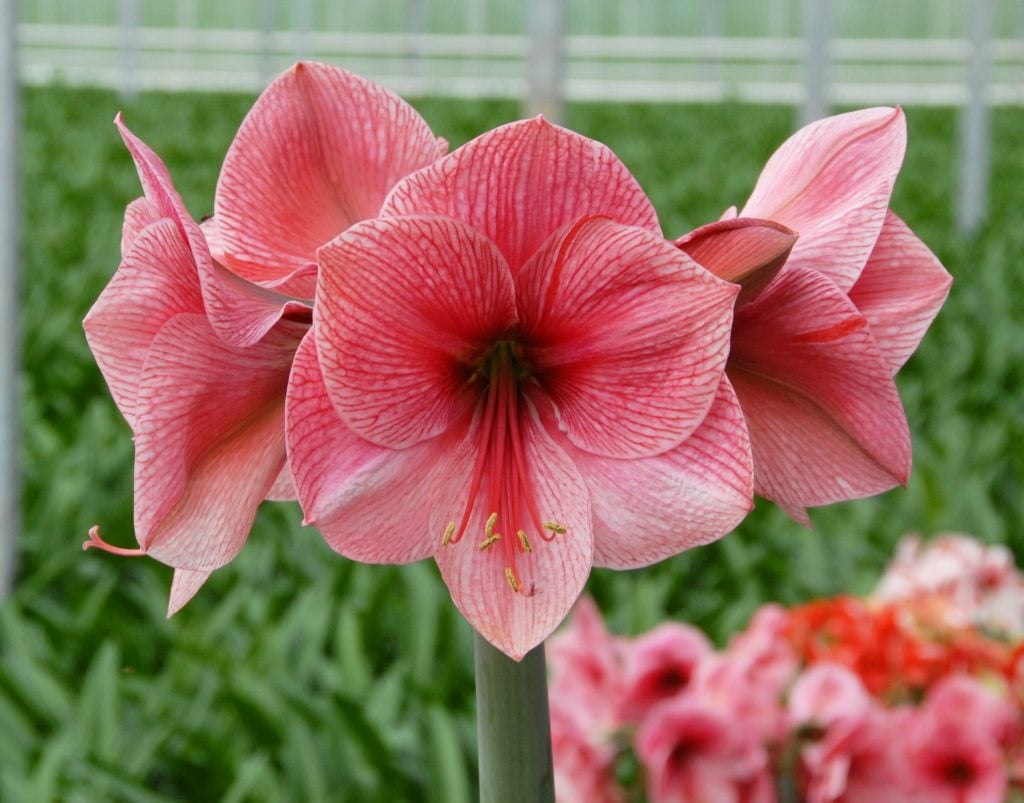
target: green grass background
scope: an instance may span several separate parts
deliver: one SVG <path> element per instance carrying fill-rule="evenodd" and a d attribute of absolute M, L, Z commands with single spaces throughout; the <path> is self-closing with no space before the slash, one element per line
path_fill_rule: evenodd
<path fill-rule="evenodd" d="M 140 188 L 129 158 L 109 122 L 120 105 L 130 126 L 164 157 L 193 216 L 209 213 L 220 161 L 252 97 L 148 94 L 122 105 L 109 92 L 29 89 L 24 98 L 24 279 L 22 313 L 23 522 L 16 593 L 0 607 L 0 801 L 464 801 L 473 799 L 475 768 L 472 639 L 430 562 L 401 567 L 358 566 L 333 554 L 315 531 L 301 528 L 295 505 L 265 505 L 242 556 L 215 574 L 196 599 L 171 621 L 163 618 L 171 570 L 154 562 L 79 551 L 90 525 L 99 522 L 109 540 L 131 546 L 131 441 L 84 343 L 80 321 L 117 266 L 121 214 Z M 589 585 L 615 630 L 632 634 L 669 618 L 696 622 L 720 642 L 741 627 L 757 604 L 869 589 L 902 532 L 960 530 L 1009 545 L 1024 558 L 1024 509 L 1020 486 L 1024 448 L 1024 311 L 1024 229 L 1021 225 L 1024 109 L 996 111 L 991 223 L 975 238 L 959 238 L 953 231 L 956 119 L 953 111 L 910 109 L 910 151 L 892 203 L 956 276 L 949 304 L 898 379 L 913 431 L 916 464 L 908 490 L 816 511 L 809 532 L 763 501 L 738 531 L 719 542 L 637 572 L 595 571 Z M 674 107 L 589 105 L 570 108 L 569 125 L 612 146 L 655 200 L 667 235 L 677 236 L 745 199 L 765 159 L 792 129 L 792 109 L 725 105 Z M 422 101 L 417 105 L 436 131 L 455 145 L 518 114 L 509 103 Z"/>

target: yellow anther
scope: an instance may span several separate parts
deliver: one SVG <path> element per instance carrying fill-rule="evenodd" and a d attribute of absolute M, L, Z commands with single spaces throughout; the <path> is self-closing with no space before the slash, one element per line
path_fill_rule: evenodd
<path fill-rule="evenodd" d="M 519 530 L 517 534 L 521 544 L 524 550 L 529 553 L 532 553 L 532 547 L 528 539 L 526 534 L 523 530 Z"/>
<path fill-rule="evenodd" d="M 495 528 L 498 516 L 497 512 L 493 512 L 486 521 L 485 528 L 485 537 L 488 539 L 492 538 L 494 529 Z"/>
<path fill-rule="evenodd" d="M 520 590 L 520 586 L 518 582 L 515 577 L 513 570 L 510 568 L 506 567 L 505 571 L 505 575 L 507 580 L 513 591 L 513 592 L 518 593 Z"/>
<path fill-rule="evenodd" d="M 479 548 L 481 551 L 485 550 L 489 548 L 501 538 L 500 534 L 492 534 L 479 544 Z"/>
<path fill-rule="evenodd" d="M 546 529 L 556 534 L 565 534 L 567 531 L 565 527 L 555 522 L 544 522 L 543 525 L 544 529 Z"/>
<path fill-rule="evenodd" d="M 455 521 L 449 523 L 446 527 L 443 538 L 442 543 L 443 546 L 447 546 L 450 542 L 454 534 L 456 526 Z"/>

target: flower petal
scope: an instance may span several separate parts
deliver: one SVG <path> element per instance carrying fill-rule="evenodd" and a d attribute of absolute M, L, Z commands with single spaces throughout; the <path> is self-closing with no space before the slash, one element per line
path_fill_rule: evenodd
<path fill-rule="evenodd" d="M 440 157 L 448 144 L 434 136 L 418 113 L 394 94 L 362 78 L 327 64 L 299 63 L 276 79 L 262 94 L 248 114 L 226 156 L 216 191 L 215 210 L 230 269 L 254 282 L 277 281 L 316 260 L 315 251 L 356 221 L 376 216 L 386 194 L 400 178 Z"/>
<path fill-rule="evenodd" d="M 317 358 L 313 331 L 309 332 L 296 353 L 289 386 L 286 414 L 289 461 L 294 467 L 296 488 L 308 524 L 315 525 L 334 550 L 352 559 L 374 563 L 403 563 L 431 556 L 438 543 L 430 538 L 428 494 L 434 468 L 444 461 L 432 450 L 434 442 L 404 450 L 394 450 L 377 446 L 355 435 L 339 418 L 327 395 Z"/>
<path fill-rule="evenodd" d="M 590 492 L 594 518 L 594 564 L 615 569 L 629 569 L 645 566 L 717 539 L 734 529 L 752 508 L 753 472 L 749 441 L 743 414 L 729 381 L 723 379 L 712 408 L 698 429 L 680 445 L 657 456 L 633 460 L 599 457 L 568 447 L 569 455 L 580 471 Z"/>
<path fill-rule="evenodd" d="M 135 401 L 143 365 L 153 339 L 168 320 L 179 313 L 203 313 L 203 303 L 191 252 L 174 221 L 164 217 L 132 237 L 131 245 L 116 273 L 88 313 L 83 323 L 87 341 L 120 411 L 134 431 L 136 418 Z"/>
<path fill-rule="evenodd" d="M 134 200 L 126 207 L 122 229 L 121 251 L 122 257 L 126 256 L 136 237 L 147 227 L 161 218 L 155 206 L 144 196 Z"/>
<path fill-rule="evenodd" d="M 601 215 L 627 225 L 636 225 L 657 233 L 661 232 L 653 205 L 625 166 L 608 147 L 574 132 L 552 125 L 540 117 L 505 125 L 484 134 L 398 184 L 385 202 L 380 215 L 442 214 L 464 221 L 495 242 L 515 273 L 554 231 L 582 216 Z"/>
<path fill-rule="evenodd" d="M 190 601 L 205 583 L 212 573 L 208 571 L 197 571 L 179 568 L 174 570 L 167 613 L 168 619 L 176 613 Z"/>
<path fill-rule="evenodd" d="M 174 222 L 191 253 L 207 313 L 214 329 L 223 341 L 236 345 L 250 345 L 258 341 L 283 317 L 308 311 L 308 306 L 250 283 L 213 262 L 203 231 L 189 215 L 172 182 L 166 167 L 156 154 L 127 128 L 118 113 L 115 124 L 135 163 L 145 193 L 146 207 L 137 207 L 137 212 L 168 219 Z M 130 227 L 137 225 L 133 222 L 125 223 Z M 123 232 L 122 242 L 129 235 Z"/>
<path fill-rule="evenodd" d="M 756 492 L 780 504 L 796 519 L 806 521 L 803 507 L 871 495 L 907 481 L 911 459 L 909 430 L 891 373 L 863 317 L 844 294 L 825 277 L 812 271 L 788 268 L 758 299 L 737 311 L 732 355 L 727 369 L 747 419 L 753 450 Z"/>
<path fill-rule="evenodd" d="M 573 444 L 595 454 L 621 458 L 654 455 L 678 445 L 700 424 L 712 403 L 728 355 L 733 303 L 739 288 L 712 275 L 662 237 L 602 218 L 584 218 L 554 234 L 523 268 L 516 281 L 525 359 L 540 386 L 555 405 L 560 426 Z"/>
<path fill-rule="evenodd" d="M 463 223 L 440 217 L 374 219 L 354 226 L 320 251 L 321 273 L 317 296 L 316 340 L 327 389 L 337 412 L 356 434 L 381 446 L 404 448 L 445 431 L 479 359 L 515 322 L 513 283 L 506 263 L 493 244 Z"/>
<path fill-rule="evenodd" d="M 209 571 L 229 562 L 243 545 L 258 507 L 281 470 L 285 457 L 283 414 L 285 391 L 293 352 L 305 327 L 283 322 L 258 344 L 244 349 L 222 343 L 203 316 L 183 314 L 170 319 L 155 337 L 142 372 L 137 402 L 135 527 L 140 546 L 156 559 L 178 568 Z"/>
<path fill-rule="evenodd" d="M 872 332 L 894 375 L 914 351 L 947 297 L 952 279 L 932 252 L 919 240 L 899 217 L 889 212 L 878 240 L 861 276 L 849 293 L 850 298 L 870 324 Z"/>
<path fill-rule="evenodd" d="M 883 225 L 892 189 L 903 159 L 906 142 L 906 123 L 899 108 L 873 108 L 829 117 L 806 126 L 791 137 L 771 156 L 740 216 L 772 219 L 800 233 L 789 260 L 790 265 L 813 267 L 831 278 L 840 289 L 848 290 L 858 278 Z"/>
<path fill-rule="evenodd" d="M 776 222 L 749 218 L 732 218 L 705 225 L 677 240 L 675 244 L 697 262 L 720 278 L 741 285 L 742 289 L 736 301 L 737 307 L 754 299 L 775 277 L 785 264 L 798 237 L 796 233 Z"/>
<path fill-rule="evenodd" d="M 503 534 L 503 540 L 487 549 L 480 549 L 489 512 L 477 504 L 462 540 L 441 546 L 447 523 L 461 519 L 468 493 L 473 467 L 480 445 L 481 430 L 477 420 L 467 436 L 454 450 L 445 470 L 437 474 L 430 498 L 435 500 L 431 516 L 431 531 L 437 546 L 435 557 L 456 606 L 479 633 L 496 647 L 517 661 L 548 636 L 566 616 L 584 586 L 591 567 L 592 537 L 588 491 L 573 463 L 544 430 L 530 412 L 520 417 L 526 463 L 531 467 L 532 493 L 542 518 L 560 523 L 566 531 L 547 541 L 532 535 L 532 552 L 521 551 L 512 534 Z M 505 569 L 510 567 L 505 545 L 513 547 L 516 570 L 524 583 L 519 593 L 512 591 Z"/>

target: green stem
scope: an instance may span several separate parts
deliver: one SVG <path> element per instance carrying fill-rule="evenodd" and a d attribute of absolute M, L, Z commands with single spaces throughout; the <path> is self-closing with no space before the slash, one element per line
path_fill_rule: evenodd
<path fill-rule="evenodd" d="M 475 658 L 480 797 L 481 803 L 555 803 L 545 658 L 543 643 L 531 651 L 519 662 L 514 661 L 475 633 Z"/>

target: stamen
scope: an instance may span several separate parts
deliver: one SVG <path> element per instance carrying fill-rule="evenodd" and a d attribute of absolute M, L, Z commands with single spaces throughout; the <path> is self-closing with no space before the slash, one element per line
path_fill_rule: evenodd
<path fill-rule="evenodd" d="M 496 524 L 498 516 L 497 512 L 492 512 L 485 524 L 485 535 L 488 540 L 491 539 L 494 534 L 494 528 Z"/>
<path fill-rule="evenodd" d="M 456 526 L 454 520 L 446 526 L 442 541 L 442 546 L 447 546 L 451 542 Z"/>
<path fill-rule="evenodd" d="M 123 556 L 135 557 L 146 555 L 146 552 L 140 548 L 135 549 L 119 547 L 110 544 L 103 540 L 99 533 L 99 526 L 95 525 L 89 531 L 89 540 L 83 543 L 82 548 L 84 550 L 95 547 L 107 552 Z"/>
<path fill-rule="evenodd" d="M 506 579 L 514 592 L 519 593 L 521 586 L 515 575 L 515 574 L 512 568 L 506 567 L 505 572 Z"/>
<path fill-rule="evenodd" d="M 525 552 L 532 553 L 532 547 L 528 539 L 526 534 L 524 530 L 520 530 L 516 533 Z"/>
<path fill-rule="evenodd" d="M 565 527 L 555 522 L 543 522 L 543 528 L 550 531 L 554 534 L 565 534 L 567 531 Z"/>
<path fill-rule="evenodd" d="M 501 539 L 500 534 L 494 534 L 488 536 L 484 541 L 479 544 L 479 550 L 483 551 L 491 547 L 495 543 Z"/>

